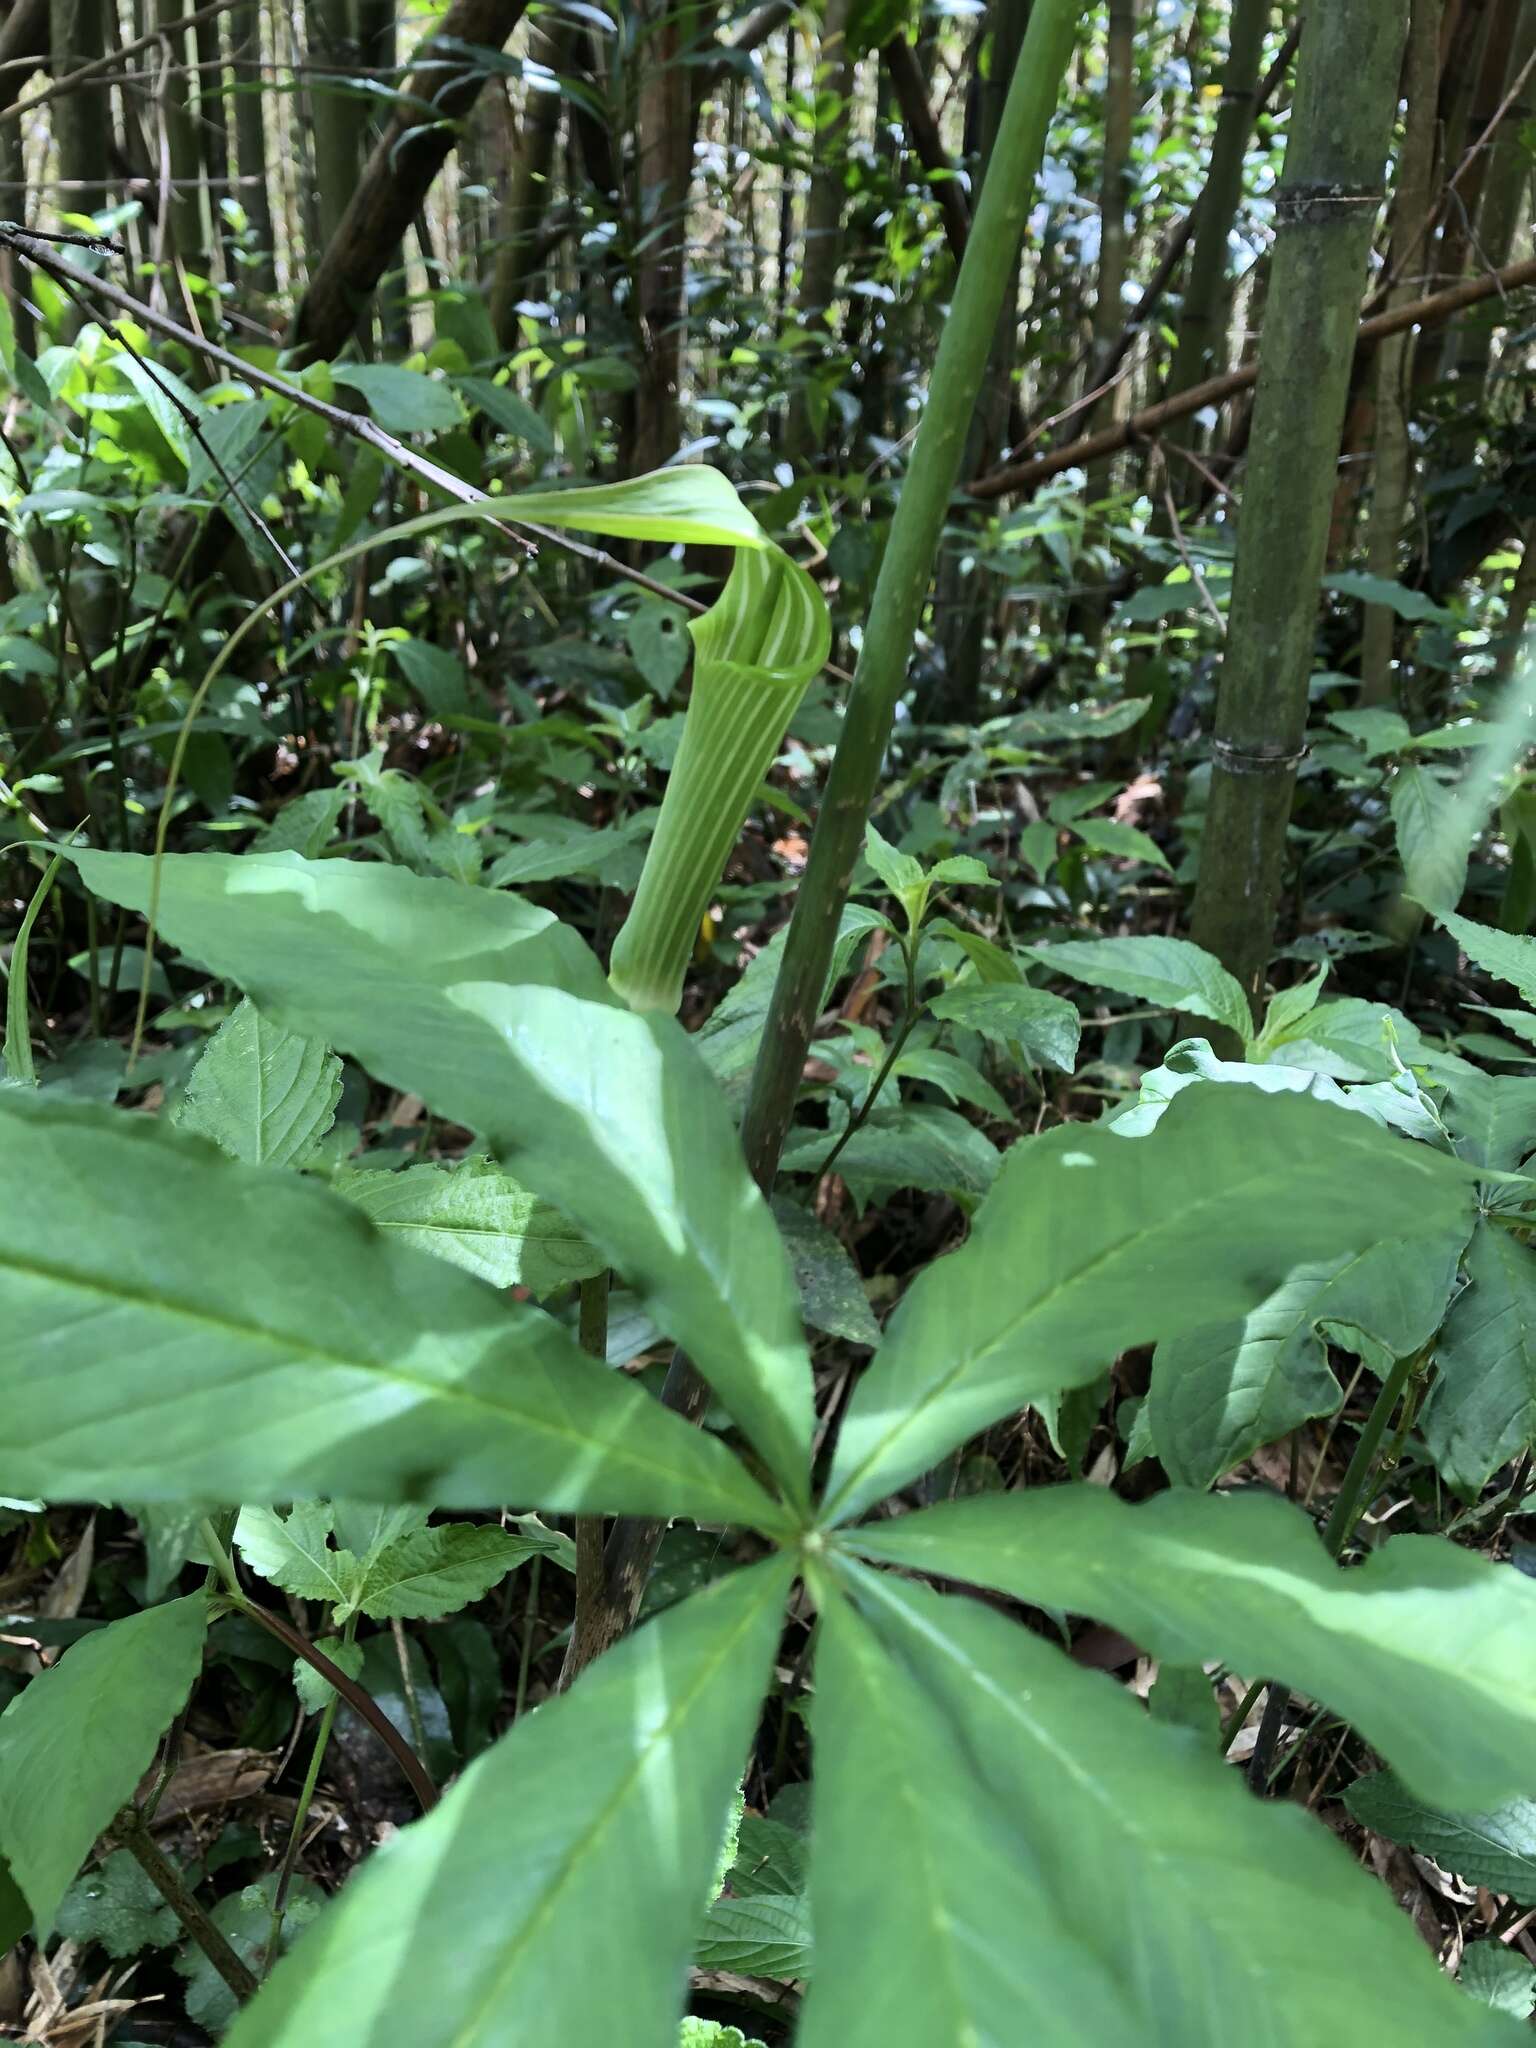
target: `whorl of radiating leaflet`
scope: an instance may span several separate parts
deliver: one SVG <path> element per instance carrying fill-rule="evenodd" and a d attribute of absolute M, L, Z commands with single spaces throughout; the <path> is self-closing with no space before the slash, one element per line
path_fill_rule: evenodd
<path fill-rule="evenodd" d="M 830 622 L 823 598 L 808 574 L 775 547 L 739 548 L 724 591 L 712 609 L 689 623 L 695 649 L 693 688 L 684 731 L 631 913 L 613 946 L 610 981 L 633 1009 L 677 1010 L 684 975 L 713 891 L 805 688 L 830 651 Z"/>

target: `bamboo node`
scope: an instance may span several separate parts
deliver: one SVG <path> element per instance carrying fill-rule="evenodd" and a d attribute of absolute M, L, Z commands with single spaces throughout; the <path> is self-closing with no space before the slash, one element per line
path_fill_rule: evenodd
<path fill-rule="evenodd" d="M 1293 771 L 1309 752 L 1305 745 L 1293 750 L 1245 750 L 1217 737 L 1212 744 L 1213 759 L 1228 773 L 1236 775 L 1272 775 Z"/>
<path fill-rule="evenodd" d="M 1385 195 L 1379 188 L 1330 183 L 1290 185 L 1277 192 L 1275 204 L 1276 228 L 1291 225 L 1325 225 L 1359 206 L 1379 207 Z"/>

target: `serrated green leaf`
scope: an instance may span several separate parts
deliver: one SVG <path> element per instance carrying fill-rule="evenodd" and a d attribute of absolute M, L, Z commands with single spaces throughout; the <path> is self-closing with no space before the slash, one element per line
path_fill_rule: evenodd
<path fill-rule="evenodd" d="M 625 2048 L 676 2048 L 685 1968 L 720 1840 L 721 1817 L 739 1778 L 778 1638 L 792 1566 L 775 1561 L 733 1573 L 632 1634 L 587 1670 L 572 1690 L 528 1716 L 466 1770 L 431 1815 L 407 1828 L 355 1877 L 236 2023 L 227 2048 L 301 2048 L 344 2039 L 350 2048 L 533 2048 L 534 2043 L 623 2041 Z M 451 1972 L 423 1971 L 412 1960 L 431 1953 L 454 1956 Z M 603 1968 L 592 1968 L 592 1929 L 603 1929 Z"/>
<path fill-rule="evenodd" d="M 1443 1239 L 1378 1243 L 1333 1259 L 1300 1265 L 1242 1321 L 1207 1327 L 1159 1345 L 1154 1359 L 1147 1418 L 1156 1453 L 1175 1486 L 1205 1487 L 1254 1452 L 1313 1417 L 1335 1413 L 1342 1393 L 1327 1363 L 1327 1332 L 1361 1331 L 1394 1358 L 1409 1356 L 1439 1329 L 1452 1294 L 1467 1233 L 1461 1227 Z"/>
<path fill-rule="evenodd" d="M 688 1428 L 633 1384 L 587 1358 L 554 1322 L 441 1261 L 384 1243 L 353 1208 L 307 1177 L 231 1162 L 145 1117 L 0 1090 L 0 1403 L 5 1408 L 7 1475 L 47 1499 L 286 1499 L 322 1493 L 423 1497 L 447 1506 L 481 1507 L 511 1495 L 552 1507 L 623 1509 L 733 1521 L 767 1499 L 720 1443 Z"/>
<path fill-rule="evenodd" d="M 271 1934 L 272 1904 L 279 1878 L 274 1870 L 240 1891 L 231 1893 L 214 1905 L 210 1917 L 237 1954 L 254 1970 L 263 1960 Z M 188 2017 L 211 2033 L 221 2033 L 236 2012 L 236 1998 L 201 1948 L 188 1941 L 174 1966 L 187 1982 L 184 1998 Z M 290 1883 L 279 1949 L 285 1955 L 313 1920 L 324 1897 L 312 1881 L 300 1873 Z"/>
<path fill-rule="evenodd" d="M 1190 1663 L 1220 1656 L 1239 1672 L 1272 1674 L 1324 1701 L 1356 1725 L 1420 1794 L 1470 1804 L 1508 1797 L 1528 1782 L 1530 1736 L 1536 1728 L 1536 1584 L 1508 1565 L 1494 1565 L 1437 1537 L 1394 1537 L 1358 1568 L 1335 1565 L 1306 1516 L 1278 1498 L 1255 1491 L 1214 1496 L 1174 1491 L 1132 1508 L 1099 1487 L 1073 1485 L 949 1502 L 857 1533 L 860 1553 L 1111 1622 L 1150 1654 Z"/>
<path fill-rule="evenodd" d="M 985 886 L 994 880 L 985 862 L 973 856 L 956 855 L 942 858 L 930 870 L 928 876 L 929 883 L 965 886 Z"/>
<path fill-rule="evenodd" d="M 305 1714 L 314 1714 L 323 1710 L 334 1696 L 335 1687 L 306 1659 L 295 1659 L 292 1668 L 293 1685 Z M 333 1636 L 320 1638 L 316 1645 L 345 1675 L 357 1680 L 363 1672 L 364 1654 L 362 1645 Z"/>
<path fill-rule="evenodd" d="M 763 2048 L 763 2044 L 754 2038 L 748 2039 L 738 2029 L 693 2016 L 684 2017 L 677 2048 Z"/>
<path fill-rule="evenodd" d="M 813 1418 L 810 1374 L 792 1279 L 771 1215 L 749 1175 L 729 1113 L 687 1037 L 672 1019 L 634 1014 L 616 1004 L 594 958 L 575 933 L 508 895 L 415 876 L 397 867 L 335 860 L 310 863 L 288 856 L 169 855 L 162 864 L 157 920 L 167 940 L 247 989 L 264 1011 L 352 1056 L 383 1083 L 418 1095 L 435 1113 L 481 1133 L 516 1178 L 575 1222 L 614 1266 L 641 1289 L 663 1328 L 685 1345 L 789 1491 L 803 1495 Z M 147 912 L 152 895 L 149 857 L 77 852 L 83 880 L 96 893 Z"/>
<path fill-rule="evenodd" d="M 1444 1109 L 1445 1120 L 1454 1137 L 1456 1154 L 1472 1163 L 1496 1172 L 1515 1170 L 1536 1148 L 1536 1078 L 1496 1075 L 1470 1070 L 1454 1075 Z"/>
<path fill-rule="evenodd" d="M 356 1606 L 372 1618 L 434 1619 L 451 1614 L 479 1599 L 516 1566 L 546 1547 L 493 1524 L 449 1523 L 402 1536 L 378 1553 L 355 1595 Z"/>
<path fill-rule="evenodd" d="M 1498 980 L 1512 982 L 1528 1005 L 1536 1006 L 1536 939 L 1499 930 L 1459 916 L 1449 909 L 1439 910 L 1430 904 L 1438 920 L 1451 934 L 1467 957 Z"/>
<path fill-rule="evenodd" d="M 1384 2036 L 1413 2048 L 1490 2047 L 1507 2036 L 1449 1983 L 1386 1892 L 1359 1869 L 1328 1831 L 1294 1805 L 1254 1801 L 1214 1752 L 1149 1718 L 1128 1693 L 980 1603 L 861 1573 L 855 1594 L 882 1656 L 875 1678 L 900 1689 L 910 1737 L 904 1783 L 885 1792 L 903 1825 L 872 1826 L 819 1756 L 819 1806 L 812 1875 L 819 1964 L 802 2021 L 800 2048 L 837 2048 L 853 2037 L 896 2048 L 1029 2038 L 1031 1996 L 1046 2008 L 1033 2030 L 1051 2043 L 1202 2042 L 1221 2037 L 1231 2012 L 1261 2013 L 1266 2048 L 1314 2048 L 1319 2041 Z M 857 1750 L 870 1740 L 859 1724 L 833 1755 L 836 1778 L 873 1790 Z M 961 1799 L 975 1832 L 961 1826 L 946 1861 L 929 1852 Z M 1054 1923 L 1051 1908 L 1091 1890 L 1097 1910 Z M 985 1866 L 994 1840 L 1006 1845 L 1002 1897 Z M 827 1671 L 819 1659 L 817 1709 L 827 1727 Z M 847 1838 L 824 1811 L 836 1800 Z"/>
<path fill-rule="evenodd" d="M 356 1205 L 387 1238 L 442 1257 L 500 1288 L 524 1284 L 537 1298 L 604 1270 L 606 1263 L 567 1219 L 488 1159 L 467 1159 L 450 1168 L 425 1163 L 395 1171 L 345 1167 L 331 1179 L 334 1191 Z"/>
<path fill-rule="evenodd" d="M 698 1967 L 785 1979 L 803 1979 L 811 1974 L 812 1940 L 809 1910 L 804 1897 L 757 1894 L 749 1897 L 723 1897 L 712 1903 L 694 1951 Z"/>
<path fill-rule="evenodd" d="M 787 1897 L 804 1893 L 808 1880 L 808 1852 L 804 1836 L 781 1822 L 751 1813 L 744 1815 L 738 1834 L 737 1854 L 728 1875 L 729 1888 L 737 1898 L 758 1896 Z"/>
<path fill-rule="evenodd" d="M 827 1511 L 844 1521 L 926 1469 L 966 1436 L 1040 1396 L 1093 1380 L 1123 1350 L 1251 1311 L 1296 1264 L 1388 1237 L 1449 1234 L 1471 1206 L 1465 1169 L 1428 1149 L 1398 1141 L 1366 1119 L 1302 1098 L 1200 1083 L 1177 1096 L 1148 1135 L 1128 1138 L 1107 1127 L 1066 1126 L 1013 1147 L 964 1248 L 931 1266 L 910 1288 L 853 1397 L 838 1440 Z"/>
<path fill-rule="evenodd" d="M 1472 1943 L 1465 1949 L 1457 1981 L 1467 1993 L 1480 2003 L 1523 2020 L 1529 2020 L 1536 1997 L 1536 1968 L 1525 1957 L 1495 1938 L 1489 1937 Z"/>
<path fill-rule="evenodd" d="M 338 1550 L 329 1543 L 335 1517 L 329 1502 L 302 1501 L 282 1515 L 267 1507 L 243 1507 L 235 1528 L 235 1542 L 247 1564 L 261 1576 L 298 1597 L 326 1601 L 335 1606 L 350 1605 L 364 1574 L 361 1560 L 349 1550 Z"/>
<path fill-rule="evenodd" d="M 1355 1819 L 1382 1836 L 1426 1855 L 1468 1884 L 1479 1885 L 1522 1904 L 1536 1903 L 1536 1800 L 1517 1798 L 1486 1814 L 1452 1816 L 1417 1800 L 1390 1772 L 1380 1771 L 1357 1780 L 1345 1794 L 1345 1804 Z"/>
<path fill-rule="evenodd" d="M 927 1005 L 934 1016 L 965 1029 L 973 1030 L 990 1041 L 1007 1047 L 1022 1046 L 1026 1056 L 1070 1074 L 1075 1066 L 1082 1023 L 1076 1006 L 1059 996 L 1018 984 L 968 982 L 933 997 Z"/>
<path fill-rule="evenodd" d="M 39 1937 L 46 1937 L 68 1886 L 98 1836 L 133 1793 L 165 1729 L 183 1706 L 200 1669 L 207 1622 L 207 1597 L 201 1593 L 142 1611 L 89 1633 L 19 1693 L 0 1715 L 0 1853 L 31 1910 Z"/>
<path fill-rule="evenodd" d="M 1027 947 L 1022 950 L 1048 968 L 1094 986 L 1137 997 L 1167 1009 L 1210 1018 L 1248 1042 L 1254 1034 L 1249 1004 L 1240 985 L 1211 954 L 1187 940 L 1151 936 L 1072 941 Z"/>
<path fill-rule="evenodd" d="M 889 843 L 872 823 L 866 823 L 864 852 L 870 866 L 892 896 L 900 900 L 912 892 L 922 890 L 926 878 L 921 862 L 914 857 L 899 851 Z"/>
<path fill-rule="evenodd" d="M 63 1936 L 78 1943 L 96 1942 L 114 1959 L 126 1959 L 147 1949 L 171 1946 L 178 1937 L 181 1923 L 129 1850 L 114 1850 L 96 1868 L 75 1880 L 59 1906 L 56 1925 Z"/>
<path fill-rule="evenodd" d="M 208 1138 L 230 1156 L 254 1164 L 300 1166 L 309 1158 L 332 1123 L 341 1091 L 341 1063 L 321 1040 L 298 1036 L 266 1020 L 248 999 L 217 1030 L 197 1060 L 172 1120 L 180 1128 Z"/>

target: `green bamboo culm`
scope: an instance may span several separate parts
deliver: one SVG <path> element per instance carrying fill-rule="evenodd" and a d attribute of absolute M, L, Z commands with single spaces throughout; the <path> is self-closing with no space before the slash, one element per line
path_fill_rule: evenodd
<path fill-rule="evenodd" d="M 1240 519 L 1228 637 L 1218 692 L 1209 807 L 1192 918 L 1192 938 L 1219 958 L 1255 1001 L 1272 951 L 1297 764 L 1304 746 L 1319 584 L 1324 566 L 1360 300 L 1394 123 L 1408 12 L 1405 0 L 1314 0 L 1305 19 L 1284 172 L 1277 202 L 1278 231 L 1262 338 L 1246 486 Z"/>
<path fill-rule="evenodd" d="M 847 894 L 926 597 L 943 522 L 959 473 L 968 430 L 1036 188 L 1048 128 L 1084 12 L 1084 0 L 1034 0 L 929 383 L 926 401 L 878 578 L 836 756 L 831 769 L 772 1000 L 742 1133 L 748 1161 L 760 1184 L 771 1182 L 793 1109 Z"/>
<path fill-rule="evenodd" d="M 791 717 L 830 650 L 831 624 L 822 594 L 807 573 L 763 537 L 761 545 L 739 544 L 725 589 L 711 609 L 688 622 L 694 649 L 693 685 L 682 737 L 633 905 L 611 951 L 610 983 L 633 1009 L 675 1012 L 704 916 L 751 804 L 784 738 Z"/>

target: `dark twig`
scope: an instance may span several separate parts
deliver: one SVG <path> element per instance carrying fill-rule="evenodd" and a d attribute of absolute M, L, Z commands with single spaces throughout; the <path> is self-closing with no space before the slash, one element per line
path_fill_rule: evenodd
<path fill-rule="evenodd" d="M 259 1987 L 256 1977 L 184 1883 L 178 1871 L 153 1840 L 136 1810 L 128 1809 L 114 1824 L 109 1835 L 134 1857 L 193 1940 L 237 2000 L 243 2002 L 253 1997 Z"/>

